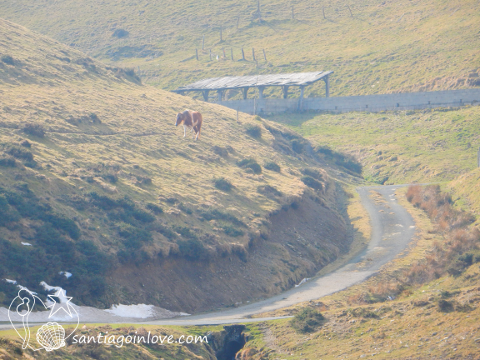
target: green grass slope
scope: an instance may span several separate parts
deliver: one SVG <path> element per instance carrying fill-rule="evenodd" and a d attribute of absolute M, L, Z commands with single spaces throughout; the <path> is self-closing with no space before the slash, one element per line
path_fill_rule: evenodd
<path fill-rule="evenodd" d="M 350 4 L 331 1 L 320 2 L 311 0 L 300 2 L 269 0 L 261 1 L 262 22 L 256 15 L 257 2 L 169 0 L 160 3 L 144 0 L 135 2 L 107 0 L 100 2 L 92 0 L 51 2 L 46 0 L 33 2 L 26 0 L 13 1 L 3 0 L 0 4 L 0 13 L 5 18 L 52 37 L 96 57 L 126 66 L 140 68 L 140 72 L 145 81 L 165 89 L 171 89 L 202 78 L 230 75 L 327 70 L 334 70 L 331 92 L 332 96 L 465 88 L 480 85 L 479 72 L 480 65 L 478 24 L 480 20 L 476 0 L 455 0 L 397 1 L 369 0 Z M 324 96 L 324 90 L 320 84 L 306 89 L 307 96 Z M 248 61 L 239 61 L 242 47 Z M 256 52 L 257 63 L 252 61 L 252 47 Z M 195 49 L 199 49 L 200 62 L 195 60 Z M 233 49 L 235 62 L 230 60 L 230 49 Z M 201 51 L 203 35 L 205 38 L 205 50 Z M 263 57 L 262 48 L 266 50 L 267 62 Z M 210 62 L 210 48 L 215 60 Z M 292 6 L 296 16 L 292 20 Z M 233 92 L 227 96 L 239 96 Z"/>
<path fill-rule="evenodd" d="M 459 109 L 444 109 L 375 113 L 322 114 L 276 115 L 268 118 L 284 124 L 306 137 L 315 145 L 321 147 L 330 147 L 336 150 L 346 152 L 355 157 L 364 165 L 363 174 L 366 179 L 379 183 L 394 184 L 417 182 L 425 182 L 448 181 L 477 168 L 477 152 L 480 145 L 480 108 L 476 106 Z"/>
<path fill-rule="evenodd" d="M 167 259 L 182 259 L 200 269 L 183 275 L 187 279 L 210 267 L 203 263 L 218 257 L 245 265 L 249 248 L 254 242 L 268 237 L 271 217 L 293 204 L 298 207 L 306 194 L 325 206 L 321 210 L 331 214 L 340 227 L 343 221 L 336 211 L 335 185 L 323 169 L 310 170 L 310 188 L 305 183 L 305 170 L 320 164 L 307 154 L 308 143 L 298 135 L 274 123 L 242 114 L 238 119 L 232 110 L 200 102 L 140 84 L 134 73 L 97 62 L 78 51 L 4 20 L 0 20 L 0 93 L 2 98 L 0 112 L 0 260 L 1 278 L 15 279 L 24 286 L 40 291 L 39 282 L 43 280 L 64 286 L 79 302 L 97 304 L 100 297 L 106 307 L 113 301 L 133 301 L 131 295 L 135 290 L 118 290 L 129 280 L 131 273 L 142 274 L 141 267 Z M 263 265 L 267 272 L 278 270 L 276 288 L 293 285 L 309 265 L 292 251 L 291 265 L 289 261 Z M 183 139 L 183 129 L 174 127 L 175 115 L 186 107 L 201 111 L 204 117 L 202 137 L 195 143 L 190 135 Z M 316 264 L 324 263 L 335 256 L 334 244 L 342 235 L 330 239 L 309 252 L 317 257 Z M 7 301 L 16 288 L 2 281 L 2 301 Z M 267 256 L 289 252 L 282 246 L 272 244 Z M 161 304 L 157 284 L 151 290 L 157 297 L 136 299 Z M 116 275 L 118 294 L 105 299 L 102 294 L 115 293 L 110 286 Z M 75 275 L 67 280 L 59 271 L 70 271 Z M 133 288 L 143 286 L 141 282 L 130 280 Z M 174 291 L 189 292 L 177 285 Z M 32 265 L 27 269 L 21 266 L 24 261 Z M 152 279 L 159 277 L 150 269 Z M 258 294 L 267 291 L 258 286 Z M 253 264 L 249 271 L 259 271 Z M 243 288 L 243 298 L 250 294 Z M 168 296 L 182 296 L 171 291 Z"/>

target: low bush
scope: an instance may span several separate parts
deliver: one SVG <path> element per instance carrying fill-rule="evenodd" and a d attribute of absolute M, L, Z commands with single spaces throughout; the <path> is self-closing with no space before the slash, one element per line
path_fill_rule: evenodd
<path fill-rule="evenodd" d="M 223 212 L 217 209 L 212 209 L 214 210 L 203 211 L 199 211 L 201 221 L 202 220 L 208 220 L 206 221 L 215 220 L 221 220 L 230 222 L 234 225 L 244 227 L 246 227 L 246 224 L 242 221 L 237 218 L 233 215 L 228 213 Z"/>
<path fill-rule="evenodd" d="M 257 192 L 258 192 L 264 195 L 268 196 L 272 195 L 277 197 L 282 196 L 282 193 L 274 187 L 269 185 L 263 185 L 257 187 Z"/>
<path fill-rule="evenodd" d="M 193 240 L 197 240 L 197 235 L 193 232 L 192 232 L 190 228 L 183 226 L 177 226 L 179 225 L 175 226 L 174 225 L 173 229 L 184 238 Z"/>
<path fill-rule="evenodd" d="M 277 163 L 273 162 L 267 162 L 264 164 L 264 168 L 271 171 L 278 172 L 278 173 L 281 172 L 281 168 L 280 167 Z"/>
<path fill-rule="evenodd" d="M 244 231 L 241 230 L 236 228 L 231 225 L 222 225 L 221 227 L 224 231 L 226 235 L 233 237 L 243 236 L 244 235 Z"/>
<path fill-rule="evenodd" d="M 43 126 L 39 124 L 27 123 L 29 124 L 24 125 L 23 130 L 26 134 L 27 134 L 41 138 L 44 138 L 45 136 L 45 130 Z"/>
<path fill-rule="evenodd" d="M 112 35 L 113 37 L 122 38 L 126 37 L 130 34 L 129 33 L 127 30 L 119 28 L 114 31 Z"/>
<path fill-rule="evenodd" d="M 15 167 L 16 165 L 16 160 L 12 157 L 0 157 L 0 166 L 7 167 Z"/>
<path fill-rule="evenodd" d="M 155 214 L 158 215 L 162 214 L 164 212 L 162 208 L 161 207 L 157 205 L 152 203 L 148 203 L 147 205 L 146 203 L 146 208 Z"/>
<path fill-rule="evenodd" d="M 33 161 L 33 154 L 28 150 L 23 147 L 10 144 L 5 147 L 5 152 L 10 155 L 17 159 L 19 159 L 29 161 Z"/>
<path fill-rule="evenodd" d="M 199 260 L 206 259 L 208 255 L 207 251 L 199 240 L 195 239 L 189 239 L 187 240 L 179 240 L 177 243 L 179 247 L 179 251 L 181 256 L 191 260 Z"/>
<path fill-rule="evenodd" d="M 454 306 L 452 302 L 442 299 L 441 298 L 438 302 L 438 305 L 439 311 L 444 312 L 450 312 L 454 310 Z"/>
<path fill-rule="evenodd" d="M 314 309 L 308 307 L 303 309 L 296 314 L 294 316 L 292 320 L 290 320 L 290 325 L 297 331 L 301 333 L 308 333 L 316 331 L 320 327 L 325 323 L 326 319 L 321 313 Z"/>
<path fill-rule="evenodd" d="M 296 139 L 292 139 L 291 142 L 292 150 L 296 153 L 301 154 L 304 150 L 304 145 L 305 145 L 303 140 Z"/>
<path fill-rule="evenodd" d="M 301 170 L 301 173 L 306 176 L 309 176 L 317 180 L 323 180 L 323 176 L 322 175 L 318 170 L 310 168 L 306 168 Z"/>
<path fill-rule="evenodd" d="M 183 203 L 181 202 L 178 206 L 178 207 L 180 210 L 188 215 L 189 215 L 193 214 L 193 210 L 188 207 Z"/>
<path fill-rule="evenodd" d="M 408 188 L 406 197 L 415 206 L 425 211 L 436 227 L 436 231 L 443 233 L 445 239 L 443 243 L 435 242 L 431 251 L 424 260 L 415 262 L 404 273 L 405 281 L 411 284 L 422 283 L 438 278 L 447 273 L 457 277 L 476 261 L 480 240 L 480 231 L 476 228 L 468 227 L 475 218 L 472 214 L 454 208 L 450 195 L 441 192 L 439 185 L 432 185 L 424 187 L 416 185 Z"/>
<path fill-rule="evenodd" d="M 237 165 L 242 168 L 252 169 L 250 170 L 252 170 L 254 174 L 258 174 L 262 173 L 262 171 L 261 166 L 257 163 L 255 159 L 251 158 L 247 158 L 249 159 L 244 159 L 240 161 L 237 162 Z"/>
<path fill-rule="evenodd" d="M 319 146 L 315 148 L 315 153 L 323 155 L 324 159 L 337 165 L 345 168 L 357 174 L 362 174 L 362 166 L 353 156 L 335 151 L 327 146 Z"/>
<path fill-rule="evenodd" d="M 14 66 L 15 65 L 15 61 L 12 56 L 8 55 L 2 55 L 1 58 L 0 58 L 3 63 Z"/>
<path fill-rule="evenodd" d="M 302 182 L 306 185 L 314 189 L 318 190 L 322 190 L 323 188 L 323 187 L 322 183 L 310 176 L 303 176 L 301 179 Z"/>
<path fill-rule="evenodd" d="M 257 125 L 246 124 L 246 133 L 250 136 L 256 139 L 260 139 L 262 136 L 262 134 L 261 127 Z"/>
<path fill-rule="evenodd" d="M 150 232 L 144 229 L 137 228 L 132 226 L 128 226 L 130 227 L 125 227 L 119 231 L 119 235 L 124 239 L 124 244 L 127 249 L 140 249 L 144 243 L 152 242 L 152 236 Z"/>
<path fill-rule="evenodd" d="M 229 180 L 222 177 L 222 178 L 215 179 L 214 182 L 215 188 L 216 188 L 223 191 L 230 191 L 233 187 L 232 183 Z"/>

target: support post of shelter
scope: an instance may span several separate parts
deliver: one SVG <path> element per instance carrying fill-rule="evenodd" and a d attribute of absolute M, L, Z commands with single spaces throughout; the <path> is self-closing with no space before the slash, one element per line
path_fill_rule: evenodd
<path fill-rule="evenodd" d="M 259 93 L 259 99 L 264 99 L 264 91 L 265 87 L 264 86 L 260 86 L 258 87 Z"/>
<path fill-rule="evenodd" d="M 247 87 L 246 87 L 242 89 L 243 94 L 243 98 L 245 101 L 248 97 L 248 92 L 249 88 Z"/>
<path fill-rule="evenodd" d="M 301 93 L 300 96 L 298 105 L 298 109 L 299 111 L 302 110 L 303 106 L 304 90 L 305 86 L 300 86 Z"/>
<path fill-rule="evenodd" d="M 283 96 L 284 99 L 287 99 L 288 97 L 289 86 L 285 85 L 286 86 L 282 86 Z"/>
<path fill-rule="evenodd" d="M 329 97 L 329 76 L 326 76 L 324 79 L 326 87 L 325 92 L 326 90 L 326 97 Z"/>
<path fill-rule="evenodd" d="M 208 102 L 209 92 L 209 90 L 205 90 L 203 91 L 202 92 L 202 96 L 203 94 L 204 101 Z"/>
<path fill-rule="evenodd" d="M 217 91 L 218 97 L 218 101 L 222 101 L 223 99 L 224 90 L 220 89 L 218 90 Z"/>

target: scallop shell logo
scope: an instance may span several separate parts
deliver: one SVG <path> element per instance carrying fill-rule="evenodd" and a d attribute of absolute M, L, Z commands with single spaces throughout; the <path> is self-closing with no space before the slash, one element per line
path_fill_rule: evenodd
<path fill-rule="evenodd" d="M 8 316 L 11 324 L 13 328 L 23 341 L 23 349 L 29 349 L 36 351 L 43 349 L 49 352 L 59 349 L 66 346 L 66 340 L 72 336 L 78 327 L 79 323 L 79 317 L 74 305 L 70 303 L 71 297 L 67 297 L 65 290 L 57 287 L 57 292 L 53 295 L 48 295 L 48 301 L 46 305 L 35 293 L 25 288 L 21 288 L 9 307 Z M 37 331 L 35 335 L 31 332 L 30 322 L 40 323 L 44 323 Z M 74 325 L 73 329 L 69 325 L 69 331 L 67 336 L 65 329 L 56 321 L 64 321 Z"/>
<path fill-rule="evenodd" d="M 49 322 L 42 326 L 37 330 L 36 337 L 38 343 L 44 347 L 46 351 L 53 351 L 65 346 L 65 331 L 62 326 L 55 322 Z"/>

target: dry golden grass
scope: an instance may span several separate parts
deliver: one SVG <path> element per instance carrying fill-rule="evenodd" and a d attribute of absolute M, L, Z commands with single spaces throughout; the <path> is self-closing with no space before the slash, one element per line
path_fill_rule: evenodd
<path fill-rule="evenodd" d="M 300 168 L 309 165 L 309 160 L 300 155 L 288 156 L 272 148 L 275 139 L 264 125 L 286 131 L 273 123 L 241 114 L 237 123 L 234 110 L 201 102 L 136 83 L 122 71 L 92 60 L 81 53 L 52 40 L 35 34 L 20 26 L 0 20 L 0 53 L 12 55 L 15 66 L 0 62 L 0 89 L 2 100 L 0 111 L 0 142 L 5 143 L 19 143 L 27 138 L 32 145 L 31 151 L 40 167 L 34 169 L 26 168 L 27 174 L 24 179 L 34 189 L 55 195 L 61 187 L 75 194 L 84 194 L 94 191 L 114 197 L 128 196 L 139 202 L 152 202 L 161 205 L 172 223 L 192 221 L 174 205 L 168 204 L 167 199 L 175 198 L 185 206 L 195 209 L 219 208 L 233 214 L 246 223 L 254 233 L 263 227 L 261 218 L 281 206 L 282 201 L 290 201 L 303 193 L 305 186 L 300 180 Z M 186 108 L 201 111 L 205 119 L 200 141 L 194 142 L 190 136 L 183 138 L 183 129 L 174 127 L 176 113 Z M 254 157 L 262 167 L 267 161 L 275 161 L 281 168 L 281 172 L 265 170 L 259 175 L 248 172 L 236 165 L 237 160 Z M 22 127 L 29 123 L 41 124 L 46 130 L 45 139 L 22 133 Z M 257 192 L 258 186 L 270 185 L 282 193 L 279 201 Z M 213 179 L 226 178 L 235 188 L 228 193 L 215 188 Z M 245 128 L 248 124 L 261 126 L 262 138 L 258 140 L 246 135 Z M 118 177 L 118 182 L 112 184 L 98 175 L 105 171 Z M 224 149 L 231 148 L 227 157 L 221 157 L 215 153 L 215 146 Z M 1 183 L 8 183 L 12 172 L 1 172 Z M 193 221 L 192 226 L 212 228 L 212 224 Z M 94 123 L 87 118 L 94 113 L 101 123 Z M 246 236 L 231 241 L 243 243 L 248 240 Z M 100 229 L 103 225 L 91 220 L 93 227 Z M 93 182 L 86 182 L 84 178 L 93 178 Z"/>
<path fill-rule="evenodd" d="M 341 3 L 330 0 L 320 2 L 312 0 L 293 3 L 285 0 L 262 0 L 261 7 L 264 22 L 259 23 L 255 16 L 257 1 L 240 2 L 166 0 L 160 4 L 145 0 L 134 2 L 106 0 L 100 3 L 94 0 L 32 3 L 28 0 L 0 1 L 0 12 L 3 17 L 52 37 L 66 44 L 70 44 L 93 56 L 127 66 L 140 67 L 142 76 L 146 82 L 170 89 L 204 78 L 230 75 L 333 70 L 331 94 L 335 96 L 422 90 L 437 90 L 478 86 L 479 50 L 477 4 L 475 0 L 451 0 L 400 1 L 367 0 L 360 2 Z M 324 86 L 320 84 L 306 88 L 307 96 L 324 96 Z M 117 29 L 128 30 L 129 36 L 119 38 L 113 35 Z M 242 46 L 248 61 L 239 61 Z M 255 49 L 258 64 L 252 60 L 252 47 Z M 200 61 L 195 61 L 195 49 L 199 50 Z M 231 47 L 236 61 L 229 60 Z M 205 38 L 205 50 L 201 51 L 203 35 Z M 267 88 L 266 95 L 273 95 L 274 90 Z M 262 49 L 265 49 L 268 62 L 264 61 Z M 229 96 L 240 96 L 239 92 L 231 92 Z M 211 48 L 214 60 L 210 61 L 209 52 Z M 293 4 L 295 15 L 294 21 L 291 14 Z M 219 40 L 222 27 L 223 41 Z M 223 48 L 227 58 L 223 59 Z M 353 18 L 347 6 L 351 7 Z M 278 89 L 275 96 L 281 96 Z"/>

